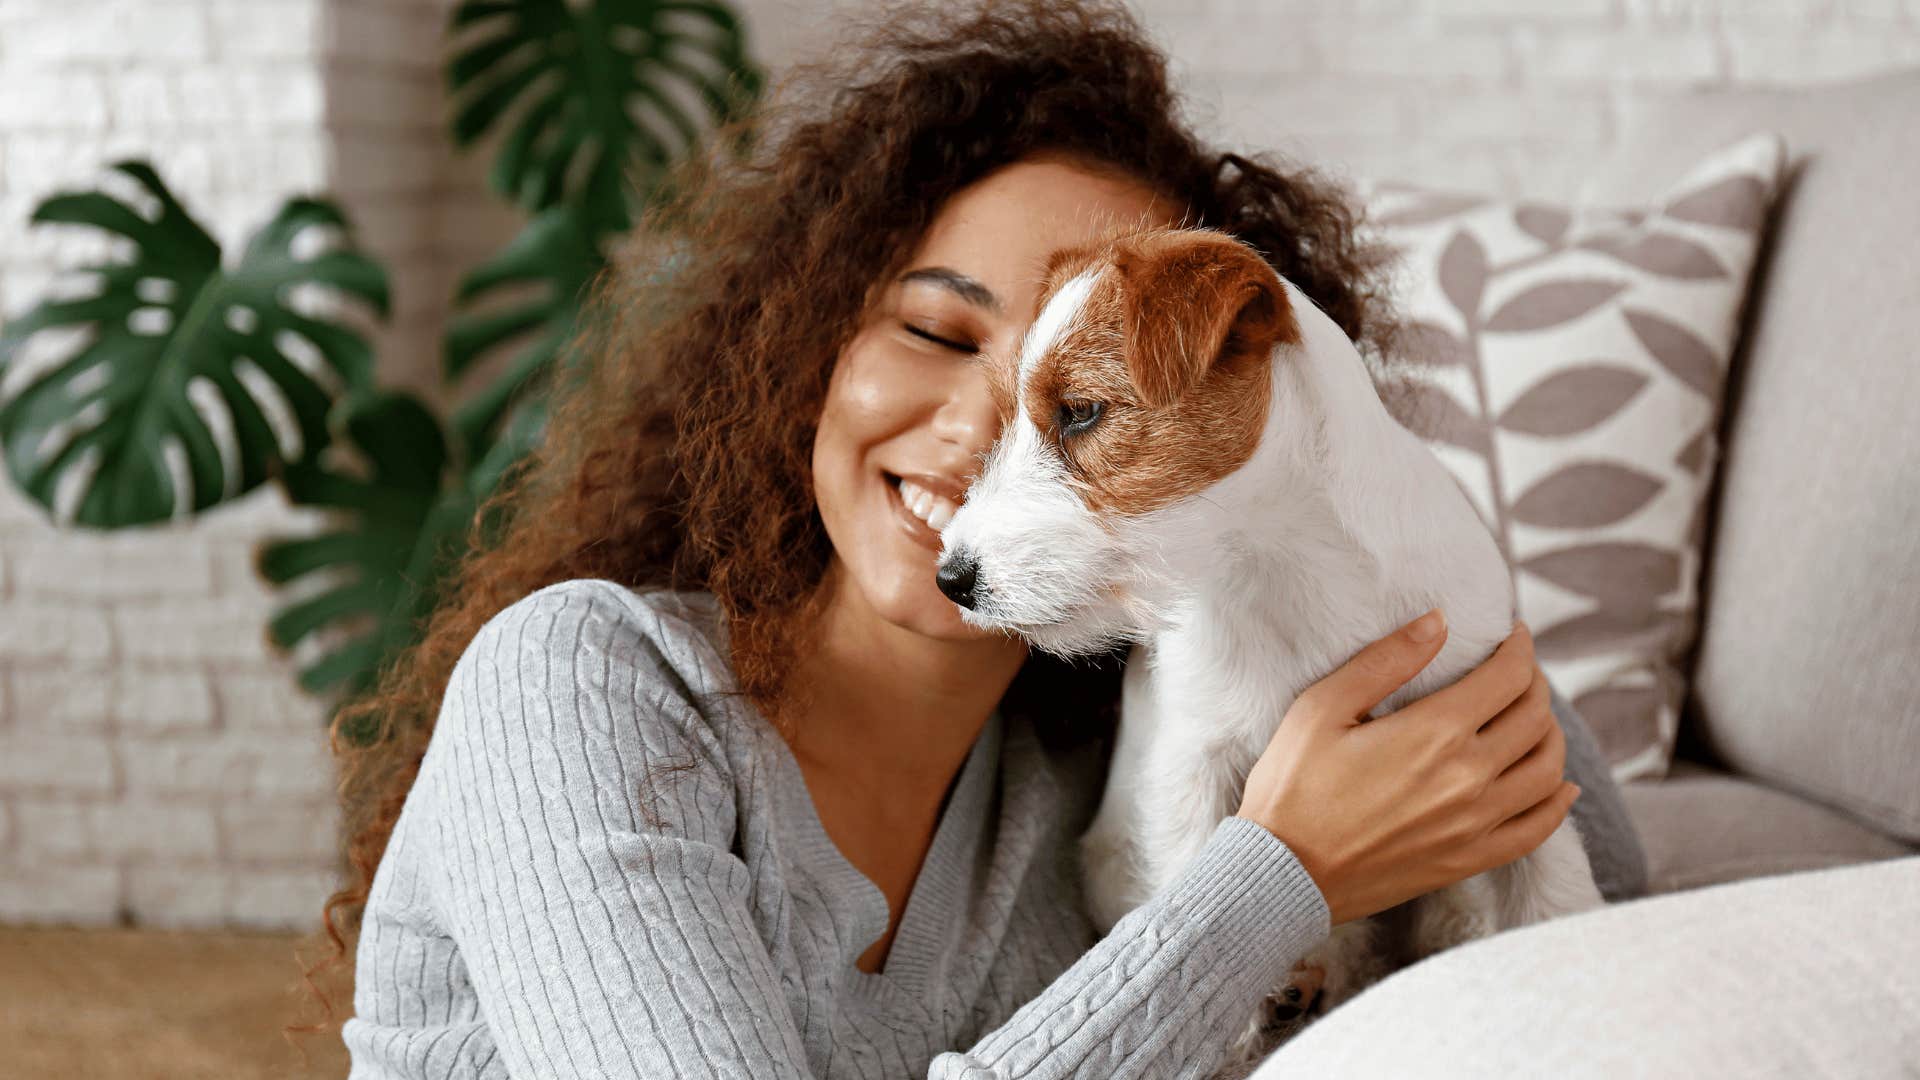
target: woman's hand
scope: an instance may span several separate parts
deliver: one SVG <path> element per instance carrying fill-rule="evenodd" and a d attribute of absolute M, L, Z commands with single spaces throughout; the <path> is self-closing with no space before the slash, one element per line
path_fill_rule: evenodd
<path fill-rule="evenodd" d="M 1286 842 L 1324 894 L 1334 925 L 1366 916 L 1518 858 L 1536 848 L 1562 823 L 1580 789 L 1561 780 L 1566 746 L 1549 704 L 1549 685 L 1534 659 L 1532 638 L 1522 622 L 1488 659 L 1463 678 L 1376 720 L 1361 722 L 1367 712 L 1422 670 L 1441 649 L 1447 634 L 1438 608 L 1368 647 L 1298 696 L 1249 776 L 1237 815 L 1257 822 Z"/>

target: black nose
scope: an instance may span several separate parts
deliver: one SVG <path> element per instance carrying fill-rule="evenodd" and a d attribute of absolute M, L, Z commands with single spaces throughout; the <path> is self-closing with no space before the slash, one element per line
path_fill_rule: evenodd
<path fill-rule="evenodd" d="M 937 571 L 936 580 L 939 588 L 947 597 L 960 606 L 971 610 L 974 606 L 974 594 L 978 561 L 968 552 L 962 551 L 942 562 Z"/>

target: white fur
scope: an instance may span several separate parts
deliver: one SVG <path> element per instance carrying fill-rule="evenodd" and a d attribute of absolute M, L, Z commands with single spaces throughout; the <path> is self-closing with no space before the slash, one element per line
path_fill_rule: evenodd
<path fill-rule="evenodd" d="M 970 624 L 1016 631 L 1042 649 L 1065 655 L 1097 651 L 1123 639 L 1136 642 L 1124 678 L 1121 725 L 1103 803 L 1081 844 L 1090 910 L 1103 931 L 1174 878 L 1237 805 L 1245 777 L 1299 692 L 1387 633 L 1436 605 L 1448 616 L 1449 637 L 1436 660 L 1373 711 L 1380 716 L 1460 678 L 1489 655 L 1511 630 L 1514 610 L 1510 574 L 1492 538 L 1443 465 L 1384 410 L 1353 344 L 1307 296 L 1285 282 L 1303 341 L 1275 350 L 1269 413 L 1256 449 L 1246 464 L 1200 493 L 1143 516 L 1100 518 L 1069 489 L 1063 460 L 1022 410 L 1004 432 L 958 514 L 943 532 L 945 554 L 966 548 L 978 561 L 975 609 L 962 612 Z M 1498 930 L 1602 903 L 1570 818 L 1546 843 L 1521 861 L 1417 900 L 1412 935 L 1421 955 Z M 1385 973 L 1376 953 L 1372 919 L 1339 927 L 1310 961 L 1327 969 L 1322 1002 L 1329 1009 Z M 1021 361 L 1023 385 L 1038 355 L 1078 313 L 1087 294 L 1077 278 L 1043 309 Z M 1231 1050 L 1239 1059 L 1260 1051 L 1258 1017 Z"/>
<path fill-rule="evenodd" d="M 1084 272 L 1065 283 L 1055 292 L 1028 332 L 1023 342 L 1018 371 L 1019 382 L 1023 385 L 1037 362 L 1072 325 L 1079 315 L 1090 293 L 1097 275 L 1092 272 Z"/>

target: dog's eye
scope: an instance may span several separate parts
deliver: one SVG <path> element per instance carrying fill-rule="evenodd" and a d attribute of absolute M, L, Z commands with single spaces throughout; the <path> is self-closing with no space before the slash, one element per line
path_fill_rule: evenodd
<path fill-rule="evenodd" d="M 1058 410 L 1057 425 L 1062 438 L 1072 437 L 1083 433 L 1094 425 L 1102 415 L 1103 403 L 1081 399 L 1070 399 L 1062 402 Z"/>

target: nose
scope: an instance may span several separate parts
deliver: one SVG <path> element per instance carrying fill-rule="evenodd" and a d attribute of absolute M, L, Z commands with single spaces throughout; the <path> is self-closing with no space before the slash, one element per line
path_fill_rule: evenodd
<path fill-rule="evenodd" d="M 936 573 L 936 582 L 941 591 L 953 602 L 969 610 L 974 609 L 977 560 L 970 552 L 963 549 L 951 557 L 942 561 Z"/>
<path fill-rule="evenodd" d="M 936 433 L 945 441 L 956 445 L 970 457 L 976 457 L 990 448 L 999 434 L 1000 418 L 990 390 L 984 362 L 961 365 L 956 380 L 946 388 L 946 398 L 938 410 L 934 422 Z"/>

